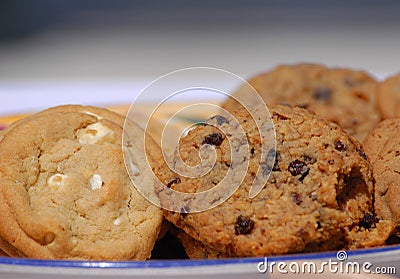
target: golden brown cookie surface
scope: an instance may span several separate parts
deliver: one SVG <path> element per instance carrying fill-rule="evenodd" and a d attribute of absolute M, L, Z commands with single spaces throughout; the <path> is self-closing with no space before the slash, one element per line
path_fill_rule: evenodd
<path fill-rule="evenodd" d="M 378 217 L 385 219 L 392 220 L 399 224 L 400 220 L 400 187 L 399 183 L 400 175 L 400 143 L 399 139 L 400 129 L 400 118 L 391 118 L 383 121 L 377 126 L 365 141 L 365 151 L 368 156 L 373 168 L 375 183 L 375 201 L 374 206 Z"/>
<path fill-rule="evenodd" d="M 372 212 L 372 171 L 360 145 L 335 124 L 327 122 L 304 109 L 284 106 L 272 106 L 270 110 L 276 133 L 276 149 L 268 151 L 268 156 L 275 156 L 275 162 L 270 176 L 262 191 L 253 199 L 249 199 L 249 191 L 259 166 L 260 144 L 258 133 L 247 114 L 240 111 L 235 113 L 246 133 L 249 144 L 249 152 L 243 160 L 249 162 L 248 172 L 238 190 L 224 203 L 212 209 L 198 213 L 190 213 L 190 203 L 179 213 L 164 211 L 166 218 L 194 239 L 219 252 L 234 256 L 256 256 L 300 252 L 313 247 L 318 250 L 318 243 L 325 243 L 338 235 L 345 236 L 347 228 L 351 228 L 359 223 L 367 213 Z M 205 144 L 213 145 L 217 156 L 217 162 L 208 174 L 196 179 L 187 178 L 171 173 L 160 173 L 166 183 L 173 181 L 170 185 L 173 189 L 184 192 L 197 192 L 209 189 L 221 181 L 229 168 L 236 169 L 231 164 L 229 145 L 224 135 L 220 134 L 217 121 L 214 127 L 210 125 L 198 126 L 182 139 L 179 147 L 180 155 L 188 165 L 196 165 L 200 162 L 199 151 Z M 331 249 L 340 248 L 341 242 L 336 245 L 331 244 Z M 229 123 L 220 120 L 221 128 Z M 231 183 L 235 183 L 235 177 L 227 178 Z"/>
<path fill-rule="evenodd" d="M 0 206 L 2 221 L 5 225 L 0 228 L 0 235 L 25 256 L 37 258 L 72 259 L 103 259 L 112 260 L 135 259 L 144 260 L 148 258 L 158 235 L 162 220 L 162 215 L 160 209 L 149 203 L 138 193 L 128 177 L 123 160 L 122 141 L 122 122 L 117 123 L 120 116 L 107 117 L 108 112 L 99 111 L 102 116 L 77 110 L 60 111 L 56 108 L 53 112 L 35 116 L 21 122 L 9 129 L 0 143 L 0 175 L 1 179 L 0 190 L 2 202 Z M 149 180 L 149 185 L 153 185 L 153 181 Z"/>
<path fill-rule="evenodd" d="M 377 87 L 378 85 L 377 81 L 364 72 L 350 69 L 338 68 L 329 68 L 322 65 L 312 64 L 299 64 L 295 65 L 285 65 L 279 66 L 271 71 L 255 76 L 248 81 L 261 96 L 268 105 L 281 104 L 285 104 L 293 106 L 298 106 L 309 109 L 318 115 L 328 120 L 338 124 L 351 135 L 355 137 L 362 142 L 370 130 L 379 122 L 380 118 L 376 102 Z M 230 111 L 237 106 L 235 101 L 230 97 L 222 106 Z M 247 86 L 244 86 L 232 94 L 236 96 L 247 94 Z"/>
<path fill-rule="evenodd" d="M 385 119 L 387 118 L 400 117 L 400 74 L 397 74 L 386 79 L 379 84 L 378 91 L 378 105 L 383 118 Z"/>

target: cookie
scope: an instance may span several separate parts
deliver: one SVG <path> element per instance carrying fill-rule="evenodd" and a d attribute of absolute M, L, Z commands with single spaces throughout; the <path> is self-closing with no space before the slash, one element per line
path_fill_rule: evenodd
<path fill-rule="evenodd" d="M 50 114 L 56 112 L 60 113 L 67 112 L 79 112 L 87 114 L 92 115 L 100 119 L 103 118 L 108 119 L 117 123 L 123 127 L 125 121 L 125 117 L 117 113 L 111 111 L 107 109 L 90 106 L 75 105 L 69 104 L 71 105 L 62 105 L 49 108 L 34 114 L 28 117 L 22 118 L 10 124 L 9 126 L 2 130 L 0 130 L 0 141 L 6 133 L 14 127 L 23 122 L 30 119 L 41 115 Z"/>
<path fill-rule="evenodd" d="M 19 257 L 24 257 L 24 255 L 22 254 L 14 247 L 4 239 L 1 236 L 0 238 L 0 256 L 4 256 Z"/>
<path fill-rule="evenodd" d="M 332 239 L 344 239 L 349 230 L 358 225 L 366 214 L 372 214 L 372 170 L 360 144 L 341 129 L 338 125 L 326 121 L 305 109 L 278 105 L 270 107 L 271 118 L 275 126 L 276 140 L 276 147 L 270 150 L 266 158 L 260 158 L 261 143 L 258 131 L 248 113 L 243 110 L 233 112 L 246 132 L 250 150 L 243 158 L 243 163 L 249 163 L 246 176 L 235 193 L 226 201 L 214 208 L 198 213 L 190 213 L 190 199 L 180 213 L 164 210 L 165 218 L 193 238 L 213 250 L 232 256 L 258 256 L 320 250 L 320 246 L 330 241 L 330 249 L 338 249 L 344 246 L 342 242 L 333 242 Z M 164 184 L 180 192 L 200 192 L 210 189 L 224 179 L 233 184 L 237 183 L 236 177 L 223 177 L 231 167 L 234 173 L 237 166 L 231 166 L 231 156 L 228 139 L 222 132 L 231 121 L 220 117 L 213 117 L 210 121 L 210 125 L 199 125 L 182 138 L 173 160 L 175 162 L 181 157 L 188 166 L 195 166 L 200 162 L 199 149 L 212 145 L 217 157 L 212 169 L 206 174 L 198 178 L 191 178 L 166 170 L 158 174 Z M 253 199 L 249 199 L 249 191 L 259 167 L 264 171 L 271 170 L 271 175 L 259 194 Z M 163 205 L 171 202 L 162 190 L 159 195 Z M 273 167 L 267 166 L 262 162 L 271 156 L 275 157 Z M 260 107 L 252 108 L 257 116 Z"/>
<path fill-rule="evenodd" d="M 180 229 L 177 236 L 178 238 L 181 242 L 184 248 L 186 253 L 190 259 L 212 259 L 225 258 L 229 257 L 228 255 L 221 252 L 219 252 L 208 247 L 201 242 L 192 238 L 188 234 L 181 230 Z"/>
<path fill-rule="evenodd" d="M 379 109 L 381 114 L 384 119 L 396 117 L 400 117 L 400 73 L 386 79 L 378 85 L 378 96 L 377 100 Z"/>
<path fill-rule="evenodd" d="M 391 118 L 383 121 L 378 125 L 368 137 L 365 142 L 365 151 L 373 167 L 375 183 L 375 201 L 374 203 L 375 211 L 378 217 L 384 219 L 392 220 L 398 224 L 400 224 L 400 187 L 399 183 L 400 175 L 400 151 L 399 147 L 400 141 L 398 136 L 400 132 L 400 118 Z"/>
<path fill-rule="evenodd" d="M 376 98 L 378 82 L 366 73 L 362 71 L 340 68 L 329 68 L 322 65 L 312 64 L 298 64 L 296 65 L 285 65 L 279 66 L 271 71 L 254 76 L 248 82 L 261 96 L 267 105 L 278 104 L 284 104 L 306 108 L 314 112 L 318 115 L 328 120 L 338 124 L 347 132 L 362 142 L 368 133 L 380 121 L 380 116 L 376 102 Z M 248 86 L 243 86 L 233 93 L 232 96 L 245 98 L 250 102 L 257 104 L 257 99 L 253 99 L 249 95 Z M 238 104 L 233 98 L 229 98 L 222 106 L 227 110 L 231 110 L 236 108 Z"/>
<path fill-rule="evenodd" d="M 163 218 L 161 210 L 147 201 L 132 184 L 124 165 L 122 143 L 123 117 L 99 108 L 98 113 L 88 112 L 71 107 L 67 108 L 57 108 L 31 117 L 12 126 L 5 134 L 0 143 L 0 197 L 1 201 L 0 210 L 1 220 L 4 225 L 0 227 L 0 236 L 26 257 L 53 259 L 124 260 L 132 259 L 143 260 L 148 258 L 158 236 Z M 136 157 L 137 171 L 136 175 L 153 187 L 154 181 L 147 173 L 141 173 L 144 158 Z M 131 141 L 130 148 L 142 148 Z M 136 124 L 130 123 L 131 128 L 140 129 Z M 153 149 L 159 148 L 154 144 Z"/>

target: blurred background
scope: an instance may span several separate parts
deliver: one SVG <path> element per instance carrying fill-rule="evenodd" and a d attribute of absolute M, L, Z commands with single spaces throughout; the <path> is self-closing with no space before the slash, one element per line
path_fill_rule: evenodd
<path fill-rule="evenodd" d="M 400 2 L 387 0 L 377 1 L 366 0 L 360 1 L 349 0 L 331 1 L 307 0 L 303 1 L 289 0 L 262 1 L 212 0 L 192 1 L 176 0 L 166 1 L 122 0 L 50 0 L 22 1 L 2 0 L 0 4 L 0 93 L 1 101 L 0 114 L 35 109 L 64 102 L 97 103 L 120 103 L 131 102 L 135 95 L 152 80 L 171 71 L 186 67 L 207 66 L 225 69 L 245 78 L 282 63 L 319 62 L 334 66 L 344 66 L 363 69 L 381 78 L 400 71 Z"/>

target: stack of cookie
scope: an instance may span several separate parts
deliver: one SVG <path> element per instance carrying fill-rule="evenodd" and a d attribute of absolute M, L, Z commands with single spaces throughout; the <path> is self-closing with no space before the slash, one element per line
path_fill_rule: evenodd
<path fill-rule="evenodd" d="M 163 219 L 161 210 L 146 200 L 132 185 L 123 161 L 122 136 L 125 118 L 108 110 L 91 107 L 75 106 L 61 106 L 44 111 L 14 124 L 2 133 L 0 145 L 0 214 L 1 218 L 0 235 L 0 251 L 8 256 L 50 259 L 122 260 L 144 260 L 149 258 L 155 242 L 158 236 Z M 139 176 L 152 187 L 153 181 L 140 172 L 142 158 L 135 158 Z M 135 124 L 130 123 L 132 129 L 142 129 Z M 157 150 L 158 146 L 153 142 L 152 150 Z M 150 158 L 156 162 L 160 158 Z M 130 144 L 135 149 L 135 143 Z"/>
<path fill-rule="evenodd" d="M 197 167 L 207 155 L 203 152 L 211 151 L 215 159 L 208 171 L 197 177 L 189 176 L 167 166 L 159 146 L 146 136 L 146 151 L 152 171 L 162 183 L 163 188 L 145 169 L 146 159 L 141 157 L 138 142 L 133 141 L 123 146 L 122 139 L 124 123 L 140 133 L 145 133 L 138 125 L 113 112 L 99 108 L 69 105 L 49 109 L 17 122 L 0 133 L 0 255 L 50 259 L 121 260 L 145 260 L 149 258 L 157 241 L 169 230 L 164 242 L 180 241 L 190 258 L 244 257 L 371 247 L 385 245 L 391 236 L 396 235 L 400 220 L 400 189 L 397 183 L 400 171 L 400 152 L 397 135 L 400 131 L 399 111 L 400 78 L 394 77 L 380 83 L 363 71 L 328 68 L 322 65 L 301 64 L 281 66 L 248 80 L 257 93 L 248 95 L 245 85 L 221 106 L 237 120 L 221 115 L 210 118 L 207 124 L 197 126 L 182 137 L 169 163 L 176 168 L 182 161 L 189 167 Z M 171 190 L 192 194 L 208 191 L 223 181 L 228 185 L 239 185 L 235 192 L 221 203 L 215 196 L 216 205 L 201 211 L 195 209 L 199 201 L 188 197 L 180 210 L 162 209 L 147 201 L 132 184 L 123 159 L 124 148 L 131 148 L 135 172 L 166 208 L 179 202 L 170 198 Z M 255 96 L 261 96 L 268 107 L 275 140 L 274 145 L 264 152 L 263 138 L 256 123 L 267 122 L 262 112 L 266 109 Z M 259 174 L 265 181 L 255 197 L 248 196 Z M 244 130 L 244 138 L 238 138 L 229 130 Z M 232 158 L 233 149 L 248 152 L 238 152 L 240 158 Z M 243 177 L 238 177 L 241 166 L 247 167 Z M 244 108 L 237 100 L 244 100 L 250 105 Z M 164 257 L 175 252 L 162 250 Z"/>

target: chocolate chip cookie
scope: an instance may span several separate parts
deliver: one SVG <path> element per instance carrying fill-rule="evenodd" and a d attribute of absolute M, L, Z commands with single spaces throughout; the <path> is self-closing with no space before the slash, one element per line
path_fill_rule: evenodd
<path fill-rule="evenodd" d="M 378 91 L 378 105 L 383 118 L 385 119 L 395 117 L 400 117 L 400 72 L 399 74 L 389 77 L 379 84 Z"/>
<path fill-rule="evenodd" d="M 259 133 L 254 122 L 246 111 L 240 109 L 233 112 L 246 133 L 250 151 L 243 157 L 243 162 L 249 163 L 246 175 L 236 192 L 227 200 L 216 207 L 203 212 L 191 213 L 190 200 L 180 212 L 164 211 L 165 217 L 195 240 L 216 251 L 230 256 L 257 256 L 329 249 L 338 249 L 344 246 L 350 230 L 360 224 L 366 214 L 372 214 L 372 170 L 360 144 L 341 129 L 338 125 L 326 121 L 305 109 L 278 105 L 269 107 L 276 134 L 276 147 L 270 150 L 264 159 L 260 157 L 261 143 Z M 201 162 L 199 151 L 206 145 L 211 146 L 216 156 L 216 160 L 211 170 L 206 174 L 198 178 L 192 178 L 165 170 L 158 174 L 163 183 L 174 190 L 188 193 L 206 191 L 225 179 L 234 184 L 237 177 L 224 177 L 230 168 L 235 172 L 236 165 L 232 165 L 230 145 L 223 131 L 230 121 L 217 121 L 222 117 L 213 117 L 208 124 L 198 126 L 183 137 L 175 154 L 174 161 L 180 156 L 188 166 L 196 166 Z M 263 173 L 271 172 L 270 177 L 258 195 L 249 199 L 249 192 L 259 167 L 263 168 Z M 273 167 L 264 164 L 270 157 L 274 158 Z M 160 192 L 160 198 L 162 202 L 169 199 Z M 255 107 L 251 110 L 257 114 L 259 108 Z"/>
<path fill-rule="evenodd" d="M 56 259 L 123 260 L 133 259 L 144 260 L 148 258 L 159 233 L 163 218 L 161 210 L 146 200 L 135 188 L 131 182 L 124 164 L 122 143 L 123 117 L 106 110 L 92 108 L 88 111 L 80 106 L 71 106 L 51 110 L 31 117 L 12 126 L 6 131 L 0 143 L 0 212 L 1 218 L 0 236 L 22 256 L 37 258 Z M 134 158 L 137 163 L 135 175 L 148 182 L 149 187 L 153 187 L 154 181 L 145 173 L 141 173 L 144 158 Z M 131 146 L 125 148 L 141 148 L 141 146 L 135 147 L 136 142 L 130 142 Z M 130 122 L 131 128 L 140 129 L 136 124 Z M 154 144 L 153 149 L 159 148 Z"/>
<path fill-rule="evenodd" d="M 392 220 L 399 224 L 400 224 L 400 187 L 399 183 L 400 177 L 400 142 L 399 138 L 400 130 L 400 118 L 391 118 L 383 121 L 377 126 L 365 141 L 365 151 L 368 156 L 373 168 L 375 183 L 375 201 L 374 205 L 377 216 L 380 218 Z"/>
<path fill-rule="evenodd" d="M 376 80 L 363 71 L 341 68 L 329 68 L 322 65 L 310 64 L 300 64 L 296 65 L 285 65 L 279 66 L 269 72 L 263 73 L 253 77 L 248 81 L 261 96 L 267 105 L 276 104 L 285 104 L 307 108 L 326 119 L 338 124 L 347 132 L 362 142 L 368 133 L 379 122 L 380 117 L 376 102 L 377 89 L 378 83 Z M 243 86 L 233 93 L 233 96 L 247 98 L 251 103 L 251 95 L 248 91 L 248 86 Z M 239 105 L 233 98 L 229 98 L 222 106 L 230 111 Z M 258 102 L 255 98 L 253 102 Z"/>

